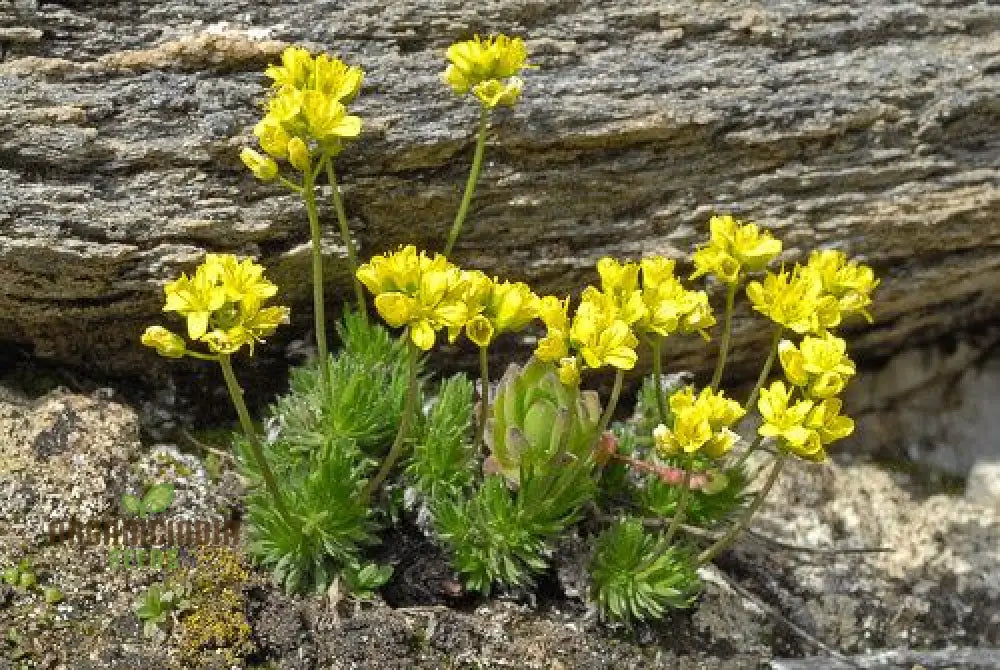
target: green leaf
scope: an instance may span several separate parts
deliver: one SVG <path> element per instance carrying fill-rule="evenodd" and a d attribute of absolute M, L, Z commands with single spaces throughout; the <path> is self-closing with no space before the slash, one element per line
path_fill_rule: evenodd
<path fill-rule="evenodd" d="M 146 512 L 153 514 L 164 511 L 172 502 L 174 498 L 174 488 L 172 484 L 166 483 L 153 486 L 146 493 L 142 502 Z"/>
<path fill-rule="evenodd" d="M 142 503 L 138 497 L 128 494 L 122 495 L 122 504 L 126 511 L 134 515 L 139 515 L 142 511 Z"/>

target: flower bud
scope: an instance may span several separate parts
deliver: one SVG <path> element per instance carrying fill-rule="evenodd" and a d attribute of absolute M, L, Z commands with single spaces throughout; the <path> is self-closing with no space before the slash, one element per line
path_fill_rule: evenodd
<path fill-rule="evenodd" d="M 289 161 L 296 169 L 304 173 L 310 170 L 310 160 L 309 149 L 303 140 L 298 137 L 294 137 L 288 142 L 287 149 Z"/>
<path fill-rule="evenodd" d="M 255 177 L 263 181 L 274 181 L 278 176 L 278 167 L 275 161 L 271 157 L 263 155 L 249 148 L 244 148 L 241 152 L 240 156 L 243 162 L 253 173 Z"/>
<path fill-rule="evenodd" d="M 166 329 L 160 326 L 149 326 L 141 337 L 141 342 L 146 346 L 155 348 L 160 355 L 170 358 L 180 358 L 184 356 L 186 352 L 186 347 L 184 341 L 181 337 Z"/>

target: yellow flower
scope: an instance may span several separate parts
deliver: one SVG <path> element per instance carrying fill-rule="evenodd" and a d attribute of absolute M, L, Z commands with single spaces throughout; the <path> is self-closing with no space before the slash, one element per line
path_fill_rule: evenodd
<path fill-rule="evenodd" d="M 263 150 L 274 159 L 283 159 L 288 157 L 288 144 L 291 138 L 279 121 L 268 115 L 255 126 L 254 131 Z"/>
<path fill-rule="evenodd" d="M 526 64 L 527 53 L 523 39 L 511 38 L 501 34 L 495 37 L 481 38 L 477 35 L 471 40 L 454 43 L 448 48 L 447 57 L 450 62 L 441 78 L 457 95 L 464 95 L 471 90 L 486 107 L 493 107 L 499 104 L 514 105 L 520 93 L 523 84 L 516 76 L 521 70 L 530 66 Z"/>
<path fill-rule="evenodd" d="M 345 104 L 349 103 L 358 95 L 363 79 L 363 71 L 359 67 L 347 65 L 339 59 L 331 57 L 324 53 L 317 56 L 314 62 L 313 77 L 310 83 L 310 87 Z"/>
<path fill-rule="evenodd" d="M 344 105 L 354 99 L 358 92 L 363 78 L 362 70 L 323 53 L 313 58 L 307 50 L 297 47 L 289 47 L 282 53 L 282 64 L 267 67 L 266 75 L 272 79 L 272 91 L 266 103 L 267 114 L 253 129 L 263 150 L 274 160 L 288 159 L 297 170 L 305 172 L 311 169 L 312 157 L 318 152 L 331 156 L 340 152 L 343 140 L 358 137 L 363 124 L 359 117 L 348 114 Z M 277 176 L 277 167 L 253 160 L 251 155 L 244 153 L 244 162 L 261 178 L 272 175 Z"/>
<path fill-rule="evenodd" d="M 305 90 L 315 90 L 332 97 L 343 103 L 348 103 L 356 97 L 363 79 L 363 70 L 354 66 L 348 66 L 340 60 L 323 53 L 314 58 L 305 48 L 291 46 L 282 51 L 282 65 L 270 65 L 264 73 L 273 80 L 272 87 L 279 91 L 290 89 Z"/>
<path fill-rule="evenodd" d="M 228 300 L 235 303 L 251 298 L 260 302 L 277 294 L 278 287 L 262 276 L 264 268 L 248 258 L 241 261 L 231 254 L 207 254 L 203 263 L 221 284 Z"/>
<path fill-rule="evenodd" d="M 261 307 L 261 298 L 248 294 L 240 299 L 236 310 L 219 319 L 219 326 L 204 335 L 201 339 L 213 353 L 232 354 L 247 345 L 252 356 L 254 344 L 273 334 L 277 327 L 288 322 L 289 308 L 281 306 Z"/>
<path fill-rule="evenodd" d="M 695 252 L 693 259 L 696 268 L 691 279 L 707 274 L 712 274 L 725 283 L 733 284 L 738 282 L 742 273 L 759 271 L 764 269 L 771 260 L 781 253 L 782 247 L 781 242 L 773 237 L 769 232 L 760 230 L 756 224 L 741 222 L 728 215 L 711 217 L 710 222 L 711 235 L 709 244 Z"/>
<path fill-rule="evenodd" d="M 607 309 L 615 310 L 617 317 L 631 326 L 645 316 L 646 308 L 639 286 L 639 278 L 640 266 L 633 262 L 621 263 L 614 259 L 606 257 L 598 261 L 597 268 L 601 281 L 601 292 L 592 287 L 586 288 L 581 299 L 585 301 L 604 301 Z"/>
<path fill-rule="evenodd" d="M 638 289 L 640 268 L 639 264 L 632 262 L 621 263 L 615 259 L 608 257 L 603 257 L 597 263 L 597 270 L 601 280 L 603 291 L 610 294 L 618 292 L 628 294 Z"/>
<path fill-rule="evenodd" d="M 748 284 L 746 292 L 755 310 L 767 316 L 773 321 L 799 334 L 812 333 L 816 335 L 840 324 L 840 312 L 835 297 L 825 293 L 821 282 L 815 273 L 809 272 L 797 265 L 792 272 L 782 271 L 777 274 L 768 272 L 763 282 L 753 281 Z"/>
<path fill-rule="evenodd" d="M 179 358 L 184 356 L 186 352 L 186 346 L 183 339 L 174 333 L 160 326 L 149 326 L 140 338 L 143 345 L 155 348 L 160 355 L 169 358 Z"/>
<path fill-rule="evenodd" d="M 700 451 L 712 458 L 718 458 L 729 452 L 738 440 L 738 435 L 729 428 L 744 416 L 745 412 L 738 403 L 725 397 L 724 392 L 705 388 L 695 397 L 692 387 L 686 387 L 672 394 L 669 401 L 672 417 L 671 427 L 662 426 L 654 432 L 654 443 L 662 457 L 681 452 L 688 454 Z"/>
<path fill-rule="evenodd" d="M 844 317 L 861 313 L 869 323 L 873 323 L 873 316 L 866 310 L 871 303 L 871 294 L 880 282 L 875 278 L 873 270 L 869 267 L 847 259 L 845 253 L 835 250 L 821 250 L 811 252 L 806 268 L 817 275 L 825 291 L 836 298 L 840 311 Z"/>
<path fill-rule="evenodd" d="M 167 284 L 164 288 L 166 299 L 163 311 L 173 311 L 187 318 L 188 338 L 196 341 L 204 335 L 208 328 L 209 320 L 213 313 L 222 308 L 226 302 L 226 293 L 224 288 L 217 283 L 217 270 L 210 265 L 203 264 L 197 268 L 193 277 L 189 278 L 183 273 L 178 279 Z"/>
<path fill-rule="evenodd" d="M 338 100 L 317 91 L 309 91 L 304 94 L 302 109 L 309 136 L 322 144 L 332 142 L 336 143 L 342 138 L 355 138 L 360 134 L 362 126 L 360 117 L 347 114 L 346 108 Z"/>
<path fill-rule="evenodd" d="M 855 373 L 855 365 L 846 354 L 846 341 L 826 331 L 821 337 L 806 336 L 798 347 L 788 340 L 782 340 L 779 345 L 778 354 L 787 379 L 796 386 L 804 388 L 807 395 L 815 399 L 829 398 L 840 393 L 848 381 Z"/>
<path fill-rule="evenodd" d="M 244 148 L 241 152 L 240 156 L 242 161 L 253 173 L 255 177 L 263 181 L 274 181 L 278 176 L 278 167 L 273 158 L 261 154 L 249 148 Z"/>
<path fill-rule="evenodd" d="M 801 457 L 811 460 L 822 459 L 825 455 L 822 451 L 822 442 L 819 434 L 808 422 L 815 403 L 810 400 L 802 400 L 790 405 L 793 389 L 787 388 L 781 380 L 772 383 L 770 387 L 761 390 L 758 406 L 762 419 L 762 423 L 758 430 L 760 436 L 777 438 L 780 447 Z"/>
<path fill-rule="evenodd" d="M 673 272 L 675 262 L 659 257 L 642 260 L 642 287 L 641 294 L 645 309 L 644 315 L 639 321 L 639 328 L 643 331 L 665 337 L 677 332 L 686 333 L 699 332 L 707 339 L 706 329 L 714 325 L 715 321 L 705 291 L 687 291 Z"/>
<path fill-rule="evenodd" d="M 264 74 L 273 80 L 273 86 L 279 90 L 287 87 L 301 89 L 306 87 L 312 76 L 313 60 L 309 51 L 301 47 L 289 46 L 283 52 L 281 57 L 282 65 L 269 65 Z"/>
<path fill-rule="evenodd" d="M 522 329 L 531 321 L 538 316 L 539 299 L 525 283 L 491 280 L 480 272 L 463 272 L 463 278 L 467 285 L 466 302 L 471 317 L 465 328 L 468 337 L 480 347 L 487 347 L 494 337 L 506 332 L 515 332 Z"/>
<path fill-rule="evenodd" d="M 655 256 L 642 259 L 640 263 L 643 290 L 657 289 L 662 284 L 676 280 L 675 271 L 675 261 L 661 256 Z"/>
<path fill-rule="evenodd" d="M 523 80 L 518 77 L 512 77 L 505 83 L 492 79 L 476 85 L 472 89 L 473 94 L 488 108 L 494 108 L 499 105 L 511 106 L 515 105 L 523 89 Z"/>
<path fill-rule="evenodd" d="M 412 244 L 392 254 L 376 257 L 359 268 L 356 276 L 375 296 L 375 307 L 385 321 L 395 327 L 408 327 L 411 339 L 416 346 L 425 351 L 433 347 L 438 329 L 447 328 L 452 341 L 468 321 L 468 307 L 464 300 L 466 288 L 461 271 L 440 255 L 429 257 L 423 252 L 418 253 Z"/>
<path fill-rule="evenodd" d="M 292 166 L 302 172 L 306 172 L 310 170 L 310 152 L 308 147 L 304 141 L 299 137 L 294 137 L 287 144 L 288 159 Z"/>
<path fill-rule="evenodd" d="M 839 398 L 828 398 L 815 405 L 807 421 L 807 425 L 818 433 L 821 441 L 824 446 L 844 438 L 853 433 L 854 423 L 851 418 L 840 414 L 842 403 Z"/>
<path fill-rule="evenodd" d="M 561 299 L 554 296 L 543 296 L 538 303 L 539 316 L 547 328 L 546 336 L 538 342 L 535 352 L 535 356 L 544 362 L 558 362 L 569 355 L 569 339 L 570 321 L 568 313 L 569 309 L 569 298 Z"/>
<path fill-rule="evenodd" d="M 578 359 L 574 355 L 560 360 L 557 372 L 559 378 L 562 384 L 566 386 L 578 386 L 581 379 L 581 371 Z"/>
<path fill-rule="evenodd" d="M 288 308 L 280 306 L 263 307 L 263 302 L 277 293 L 277 287 L 263 276 L 263 268 L 249 259 L 241 260 L 229 254 L 208 254 L 190 279 L 186 274 L 165 286 L 166 301 L 163 310 L 176 312 L 187 319 L 187 333 L 192 341 L 204 343 L 212 353 L 231 354 L 249 344 L 251 355 L 255 343 L 272 334 L 277 326 L 288 321 Z M 177 357 L 190 353 L 180 337 L 159 326 L 148 327 L 141 340 L 145 345 L 155 347 L 162 356 Z"/>
<path fill-rule="evenodd" d="M 617 311 L 604 295 L 595 290 L 589 295 L 585 292 L 585 297 L 577 309 L 572 321 L 569 334 L 571 343 L 580 353 L 585 364 L 590 368 L 609 366 L 625 370 L 631 370 L 638 359 L 635 351 L 638 341 L 626 322 L 617 317 Z"/>

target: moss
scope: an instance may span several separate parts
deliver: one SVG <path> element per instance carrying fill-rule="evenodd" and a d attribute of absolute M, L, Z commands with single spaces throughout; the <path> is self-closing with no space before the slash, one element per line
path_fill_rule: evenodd
<path fill-rule="evenodd" d="M 249 577 L 240 555 L 231 549 L 222 547 L 205 547 L 196 552 L 196 565 L 186 571 L 190 608 L 180 617 L 177 640 L 184 667 L 214 667 L 222 660 L 227 667 L 237 663 L 240 658 L 252 652 L 251 629 L 246 616 L 246 602 L 243 590 Z"/>

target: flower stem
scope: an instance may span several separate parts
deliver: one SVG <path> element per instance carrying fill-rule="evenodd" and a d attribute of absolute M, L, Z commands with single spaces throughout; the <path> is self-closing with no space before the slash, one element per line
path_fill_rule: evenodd
<path fill-rule="evenodd" d="M 368 318 L 364 292 L 357 276 L 358 266 L 357 250 L 351 237 L 348 222 L 335 171 L 332 158 L 326 160 L 326 171 L 332 192 L 332 197 L 342 240 L 345 247 L 350 271 L 359 311 L 362 317 L 363 322 L 367 324 Z"/>
<path fill-rule="evenodd" d="M 623 384 L 624 375 L 624 371 L 620 369 L 616 369 L 616 373 L 611 394 L 607 405 L 603 414 L 600 419 L 597 434 L 599 440 L 607 429 L 616 408 Z"/>
<path fill-rule="evenodd" d="M 783 331 L 783 327 L 779 325 L 776 329 L 773 337 L 768 356 L 755 385 L 743 409 L 749 413 L 754 406 L 761 390 L 769 375 L 777 354 L 779 344 Z"/>
<path fill-rule="evenodd" d="M 690 496 L 690 490 L 691 471 L 685 467 L 684 476 L 681 485 L 681 492 L 677 502 L 677 507 L 666 532 L 664 543 L 669 546 L 670 542 L 683 522 L 686 514 L 686 509 Z"/>
<path fill-rule="evenodd" d="M 445 257 L 450 255 L 459 235 L 475 190 L 482 165 L 489 123 L 489 110 L 485 105 L 481 107 L 478 136 L 471 170 L 469 174 L 461 203 L 448 237 L 444 252 Z"/>
<path fill-rule="evenodd" d="M 257 434 L 249 415 L 243 396 L 243 391 L 236 378 L 231 363 L 230 354 L 220 354 L 218 359 L 220 364 L 230 397 L 237 412 L 242 429 L 250 445 L 252 453 L 263 476 L 265 485 L 274 501 L 275 506 L 280 514 L 291 527 L 295 527 L 286 506 L 285 501 L 272 470 L 268 464 Z"/>
<path fill-rule="evenodd" d="M 489 383 L 488 360 L 488 347 L 479 347 L 480 372 L 481 376 L 480 412 L 478 432 L 476 440 L 476 450 L 480 449 L 484 443 L 485 429 L 489 408 Z"/>
<path fill-rule="evenodd" d="M 757 450 L 763 441 L 763 437 L 758 434 L 754 440 L 744 453 L 738 459 L 733 466 L 734 469 L 738 469 L 742 468 L 753 452 Z"/>
<path fill-rule="evenodd" d="M 721 380 L 724 367 L 727 359 L 730 346 L 732 327 L 732 320 L 734 308 L 735 296 L 739 281 L 738 280 L 728 285 L 726 298 L 726 306 L 724 320 L 724 328 L 720 346 L 718 358 L 711 382 L 711 387 L 713 391 L 718 389 Z"/>
<path fill-rule="evenodd" d="M 667 419 L 667 408 L 665 396 L 662 384 L 662 347 L 663 337 L 656 335 L 651 341 L 652 352 L 653 356 L 652 365 L 657 405 L 660 422 L 665 423 Z"/>
<path fill-rule="evenodd" d="M 776 458 L 767 479 L 751 505 L 744 513 L 736 524 L 732 526 L 726 534 L 698 555 L 697 562 L 701 565 L 708 563 L 731 544 L 749 525 L 752 518 L 764 501 L 774 484 L 777 480 L 787 456 L 786 452 L 780 452 Z"/>
<path fill-rule="evenodd" d="M 326 331 L 324 292 L 324 278 L 321 242 L 321 233 L 315 196 L 315 184 L 314 177 L 311 171 L 307 170 L 303 174 L 303 186 L 302 195 L 306 208 L 309 221 L 312 246 L 313 292 L 316 339 L 324 392 L 324 397 L 329 397 L 332 388 L 330 376 Z"/>
<path fill-rule="evenodd" d="M 413 415 L 416 409 L 417 393 L 417 348 L 408 334 L 404 334 L 407 340 L 408 352 L 409 377 L 407 391 L 402 415 L 397 433 L 390 449 L 375 477 L 369 481 L 361 495 L 362 501 L 368 501 L 383 483 L 390 473 L 392 468 L 402 454 L 410 428 Z"/>

